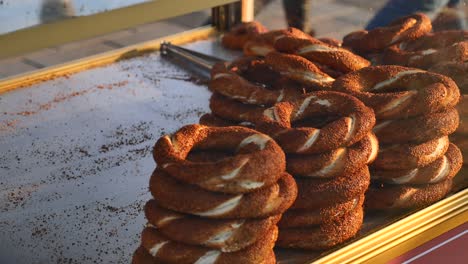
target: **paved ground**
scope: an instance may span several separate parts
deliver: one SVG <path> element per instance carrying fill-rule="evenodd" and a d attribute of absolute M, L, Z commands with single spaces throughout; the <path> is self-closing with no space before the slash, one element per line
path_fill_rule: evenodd
<path fill-rule="evenodd" d="M 82 41 L 49 48 L 21 56 L 0 61 L 0 78 L 10 76 L 31 70 L 38 69 L 114 49 L 137 43 L 180 32 L 199 26 L 206 22 L 210 12 L 207 10 L 168 20 L 144 25 Z M 371 17 L 387 0 L 314 0 L 310 12 L 312 27 L 316 30 L 317 36 L 325 36 L 334 37 L 339 39 L 347 33 L 363 27 Z M 281 0 L 273 0 L 270 4 L 262 8 L 255 18 L 271 29 L 286 28 L 285 17 L 281 4 Z"/>

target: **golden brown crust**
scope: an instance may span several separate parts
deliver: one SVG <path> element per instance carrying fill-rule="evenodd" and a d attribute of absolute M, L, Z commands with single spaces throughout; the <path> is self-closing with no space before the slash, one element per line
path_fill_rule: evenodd
<path fill-rule="evenodd" d="M 304 227 L 318 225 L 324 222 L 332 220 L 340 217 L 354 210 L 359 207 L 362 208 L 364 200 L 364 193 L 360 196 L 348 201 L 342 203 L 338 203 L 328 206 L 320 208 L 314 210 L 304 209 L 291 209 L 287 211 L 283 214 L 279 223 L 278 224 L 279 228 L 285 228 Z"/>
<path fill-rule="evenodd" d="M 377 138 L 371 133 L 370 133 L 360 141 L 346 148 L 341 148 L 326 152 L 313 155 L 301 155 L 289 154 L 287 157 L 287 171 L 291 174 L 297 176 L 304 176 L 322 178 L 327 178 L 350 174 L 373 162 L 377 155 L 379 148 Z"/>
<path fill-rule="evenodd" d="M 242 127 L 210 127 L 199 125 L 188 125 L 169 136 L 163 136 L 157 142 L 152 153 L 159 169 L 164 171 L 180 181 L 197 185 L 208 190 L 232 193 L 248 192 L 275 183 L 285 169 L 285 156 L 280 147 L 269 137 L 254 130 Z M 210 149 L 223 150 L 230 153 L 234 153 L 234 156 L 211 162 L 197 162 L 186 160 L 187 154 L 196 149 Z M 255 183 L 255 186 L 245 184 L 248 182 Z"/>
<path fill-rule="evenodd" d="M 379 122 L 374 128 L 373 131 L 376 135 L 380 143 L 385 144 L 390 143 L 390 144 L 410 142 L 424 142 L 436 138 L 446 136 L 456 131 L 459 123 L 459 114 L 455 108 L 451 108 L 446 111 L 424 115 L 406 119 L 387 120 Z"/>
<path fill-rule="evenodd" d="M 445 153 L 449 147 L 449 140 L 447 136 L 420 143 L 394 144 L 380 146 L 379 154 L 371 167 L 375 169 L 386 170 L 393 170 L 414 169 L 414 168 L 426 166 L 438 159 L 444 156 Z"/>
<path fill-rule="evenodd" d="M 240 250 L 249 246 L 265 236 L 279 220 L 281 216 L 278 215 L 266 218 L 254 219 L 210 219 L 178 213 L 159 206 L 155 200 L 149 200 L 145 206 L 145 215 L 149 223 L 165 236 L 173 241 L 191 245 L 199 245 L 220 250 L 223 252 L 231 252 Z"/>
<path fill-rule="evenodd" d="M 134 253 L 132 259 L 132 264 L 155 264 L 156 262 L 152 256 L 149 253 L 143 246 L 139 246 L 135 252 Z M 158 262 L 156 263 L 160 264 L 164 264 L 166 263 Z"/>
<path fill-rule="evenodd" d="M 150 190 L 153 196 L 159 203 L 162 207 L 175 211 L 210 218 L 219 218 L 223 219 L 232 218 L 254 218 L 267 217 L 280 214 L 290 207 L 297 195 L 297 189 L 296 184 L 291 175 L 284 173 L 278 182 L 267 187 L 245 194 L 226 194 L 207 191 L 194 185 L 185 184 L 180 182 L 157 168 L 151 177 L 150 182 Z"/>
<path fill-rule="evenodd" d="M 218 93 L 213 93 L 210 99 L 210 107 L 213 114 L 224 119 L 229 120 L 240 122 L 247 122 L 254 123 L 261 118 L 266 107 L 258 105 L 249 104 L 245 104 L 229 98 L 222 95 Z"/>
<path fill-rule="evenodd" d="M 353 174 L 339 176 L 329 179 L 321 179 L 298 177 L 296 179 L 298 190 L 297 198 L 291 208 L 294 209 L 316 209 L 333 205 L 338 203 L 342 203 L 353 199 L 364 193 L 368 187 L 370 182 L 370 174 L 367 166 L 365 166 Z"/>
<path fill-rule="evenodd" d="M 403 209 L 415 208 L 427 206 L 445 197 L 450 191 L 452 184 L 452 180 L 446 180 L 438 183 L 413 186 L 407 185 L 376 184 L 372 185 L 367 191 L 366 196 L 365 207 L 370 210 L 380 210 Z"/>
<path fill-rule="evenodd" d="M 246 56 L 264 56 L 270 52 L 274 50 L 274 43 L 279 39 L 285 36 L 294 36 L 298 38 L 311 38 L 311 36 L 295 28 L 287 28 L 289 29 L 271 31 L 258 35 L 245 43 L 243 51 Z"/>
<path fill-rule="evenodd" d="M 236 126 L 246 126 L 244 127 L 252 128 L 252 126 L 249 126 L 248 123 L 240 124 L 242 123 L 231 121 L 233 120 L 227 120 L 215 115 L 211 113 L 206 113 L 208 114 L 205 114 L 200 117 L 199 124 L 207 126 L 216 127 Z"/>
<path fill-rule="evenodd" d="M 330 44 L 326 43 L 314 38 L 303 39 L 292 36 L 288 36 L 277 40 L 275 43 L 275 49 L 281 52 L 295 54 L 303 57 L 316 64 L 324 65 L 342 74 L 357 70 L 370 65 L 369 61 L 357 55 L 346 49 Z"/>
<path fill-rule="evenodd" d="M 269 89 L 268 87 L 264 87 L 262 84 L 254 83 L 243 77 L 243 67 L 233 67 L 228 63 L 218 63 L 213 66 L 211 73 L 211 80 L 209 84 L 210 89 L 225 96 L 247 104 L 264 105 L 272 105 L 277 102 L 291 100 L 299 97 L 304 92 L 296 87 L 284 86 L 279 89 Z"/>
<path fill-rule="evenodd" d="M 351 48 L 361 54 L 383 51 L 382 50 L 391 45 L 399 43 L 404 41 L 408 41 L 416 39 L 431 31 L 432 27 L 430 18 L 421 13 L 417 13 L 400 18 L 392 22 L 387 27 L 381 27 L 368 31 L 363 30 L 350 33 L 343 38 L 343 46 Z"/>
<path fill-rule="evenodd" d="M 450 145 L 447 151 L 443 156 L 431 163 L 425 166 L 415 168 L 399 170 L 387 170 L 371 169 L 371 178 L 377 181 L 394 184 L 420 184 L 435 183 L 453 178 L 459 171 L 463 163 L 463 159 L 461 151 L 453 144 Z"/>
<path fill-rule="evenodd" d="M 212 260 L 212 263 L 221 264 L 240 263 L 244 264 L 271 263 L 272 251 L 276 239 L 279 231 L 275 225 L 267 234 L 267 235 L 250 246 L 242 250 L 229 253 L 198 246 L 188 245 L 172 241 L 163 235 L 154 228 L 148 227 L 143 230 L 142 237 L 142 245 L 153 257 L 155 261 L 163 261 L 167 263 L 185 264 L 186 263 L 195 263 L 201 259 L 207 259 Z"/>
<path fill-rule="evenodd" d="M 430 71 L 445 75 L 453 79 L 456 83 L 460 90 L 462 94 L 468 94 L 468 62 L 443 62 L 437 64 L 429 69 Z M 467 111 L 468 111 L 468 107 L 464 107 Z M 466 102 L 465 105 L 466 106 L 468 102 Z M 468 99 L 464 100 L 467 101 Z"/>
<path fill-rule="evenodd" d="M 310 93 L 295 101 L 278 103 L 274 106 L 265 110 L 263 118 L 258 122 L 257 129 L 272 136 L 283 149 L 287 153 L 314 154 L 333 150 L 342 147 L 347 147 L 359 141 L 367 135 L 375 124 L 375 118 L 371 109 L 355 98 L 347 94 L 335 92 L 320 91 Z M 324 119 L 332 115 L 339 118 L 326 124 L 320 128 L 307 124 L 297 127 L 293 127 L 294 123 L 307 121 L 313 118 L 319 118 Z"/>
<path fill-rule="evenodd" d="M 335 79 L 323 72 L 313 63 L 306 59 L 302 57 L 297 55 L 285 54 L 277 52 L 271 52 L 265 55 L 265 62 L 272 67 L 272 69 L 280 74 L 284 77 L 289 78 L 296 81 L 313 88 L 317 90 L 329 90 L 334 80 Z"/>
<path fill-rule="evenodd" d="M 385 64 L 399 65 L 424 69 L 427 69 L 441 62 L 463 62 L 468 60 L 468 31 L 458 30 L 446 31 L 431 33 L 409 42 L 403 42 L 389 47 L 385 52 L 383 58 Z"/>
<path fill-rule="evenodd" d="M 246 42 L 253 38 L 262 33 L 267 32 L 267 30 L 261 23 L 254 21 L 250 22 L 245 22 L 235 26 L 228 32 L 224 34 L 221 40 L 221 44 L 226 48 L 238 50 L 242 50 Z"/>
<path fill-rule="evenodd" d="M 298 248 L 312 250 L 322 250 L 331 248 L 350 239 L 355 236 L 362 226 L 364 213 L 362 207 L 358 207 L 352 212 L 315 227 L 281 228 L 276 246 L 284 248 Z"/>
<path fill-rule="evenodd" d="M 337 79 L 333 86 L 333 90 L 345 92 L 355 96 L 362 101 L 368 106 L 374 109 L 377 119 L 400 119 L 415 116 L 443 111 L 456 106 L 459 100 L 460 94 L 458 89 L 454 81 L 447 77 L 439 74 L 423 71 L 418 69 L 390 65 L 392 66 L 378 66 L 368 67 L 345 75 Z"/>

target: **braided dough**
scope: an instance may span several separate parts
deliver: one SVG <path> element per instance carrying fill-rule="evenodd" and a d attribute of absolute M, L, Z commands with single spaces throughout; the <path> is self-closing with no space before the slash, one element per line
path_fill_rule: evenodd
<path fill-rule="evenodd" d="M 399 119 L 443 111 L 453 107 L 458 103 L 460 95 L 459 91 L 455 83 L 449 78 L 442 75 L 424 71 L 417 69 L 398 66 L 372 66 L 345 75 L 337 79 L 334 83 L 333 90 L 345 92 L 355 96 L 362 101 L 368 106 L 374 109 L 377 119 Z"/>
<path fill-rule="evenodd" d="M 287 171 L 293 175 L 302 176 L 322 178 L 327 178 L 350 174 L 371 163 L 375 160 L 379 148 L 377 138 L 371 133 L 370 133 L 360 141 L 348 147 L 344 147 L 322 153 L 311 155 L 301 155 L 289 154 L 287 157 Z"/>
<path fill-rule="evenodd" d="M 232 252 L 241 250 L 253 244 L 267 235 L 268 232 L 276 225 L 280 218 L 279 215 L 266 218 L 256 219 L 208 219 L 179 213 L 160 207 L 155 200 L 149 200 L 145 206 L 145 215 L 148 220 L 149 224 L 158 229 L 159 232 L 171 240 L 180 242 L 191 245 L 199 245 L 220 250 L 223 252 Z"/>
<path fill-rule="evenodd" d="M 225 47 L 231 49 L 242 50 L 246 42 L 251 39 L 262 33 L 267 32 L 267 29 L 263 25 L 255 21 L 250 22 L 245 22 L 238 25 L 232 28 L 231 31 L 224 34 L 221 40 L 221 44 Z"/>
<path fill-rule="evenodd" d="M 154 158 L 161 170 L 175 178 L 187 183 L 194 184 L 208 190 L 235 193 L 248 192 L 274 183 L 282 176 L 281 172 L 285 170 L 285 156 L 280 147 L 268 136 L 247 128 L 239 127 L 230 127 L 220 128 L 197 125 L 190 125 L 182 128 L 173 135 L 160 138 L 155 145 L 153 152 Z M 235 155 L 213 162 L 194 162 L 186 159 L 187 155 L 194 149 L 211 149 L 224 150 Z"/>
<path fill-rule="evenodd" d="M 454 144 L 450 144 L 446 153 L 441 157 L 427 165 L 410 169 L 385 170 L 371 169 L 371 179 L 393 184 L 420 184 L 435 183 L 453 178 L 459 171 L 463 163 L 463 159 L 461 151 Z"/>
<path fill-rule="evenodd" d="M 257 129 L 273 137 L 283 149 L 287 153 L 291 153 L 312 154 L 321 153 L 352 145 L 365 137 L 375 124 L 375 118 L 373 112 L 361 102 L 352 96 L 342 93 L 321 91 L 311 93 L 304 96 L 300 99 L 294 101 L 277 103 L 272 107 L 265 110 L 263 118 L 258 124 Z M 297 122 L 303 122 L 315 118 L 323 119 L 332 116 L 338 118 L 322 126 L 304 124 L 303 126 Z M 295 128 L 295 123 L 298 124 Z"/>
<path fill-rule="evenodd" d="M 400 18 L 392 22 L 387 27 L 380 27 L 369 31 L 363 30 L 350 33 L 343 38 L 343 46 L 348 47 L 361 54 L 374 53 L 381 51 L 390 46 L 401 42 L 414 40 L 431 31 L 432 27 L 430 18 L 421 13 L 416 13 L 411 15 Z"/>

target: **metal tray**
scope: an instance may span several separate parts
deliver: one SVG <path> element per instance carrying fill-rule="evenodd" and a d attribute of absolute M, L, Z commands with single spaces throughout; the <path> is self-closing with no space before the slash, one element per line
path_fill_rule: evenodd
<path fill-rule="evenodd" d="M 133 252 L 139 244 L 140 234 L 145 224 L 142 207 L 150 197 L 148 190 L 149 177 L 155 166 L 151 153 L 153 144 L 161 135 L 175 131 L 183 125 L 197 122 L 202 114 L 209 112 L 208 101 L 210 93 L 204 82 L 161 58 L 158 52 L 121 60 L 133 49 L 125 49 L 115 53 L 10 79 L 0 83 L 0 90 L 13 89 L 0 95 L 0 263 L 129 263 Z M 306 263 L 311 261 L 344 263 L 356 260 L 371 261 L 393 247 L 397 247 L 424 233 L 424 241 L 463 222 L 466 214 L 468 192 L 466 190 L 413 215 L 368 215 L 359 237 L 346 245 L 328 252 L 316 252 L 277 250 L 279 263 Z M 188 48 L 230 60 L 240 54 L 222 49 L 214 37 L 184 45 Z M 110 62 L 107 66 L 83 70 L 90 67 Z M 22 89 L 14 89 L 25 85 Z"/>

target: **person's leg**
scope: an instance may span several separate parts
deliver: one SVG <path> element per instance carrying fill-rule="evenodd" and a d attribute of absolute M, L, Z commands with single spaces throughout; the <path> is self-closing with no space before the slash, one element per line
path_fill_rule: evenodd
<path fill-rule="evenodd" d="M 409 15 L 416 12 L 420 12 L 424 13 L 433 19 L 439 11 L 449 3 L 449 0 L 389 0 L 382 9 L 378 11 L 375 15 L 370 21 L 366 27 L 366 30 L 370 30 L 379 27 L 386 26 L 394 20 L 400 17 L 404 16 Z"/>
<path fill-rule="evenodd" d="M 309 18 L 310 14 L 310 10 L 311 0 L 283 0 L 283 5 L 285 12 L 288 26 L 297 28 L 305 32 L 309 32 L 311 28 Z"/>

